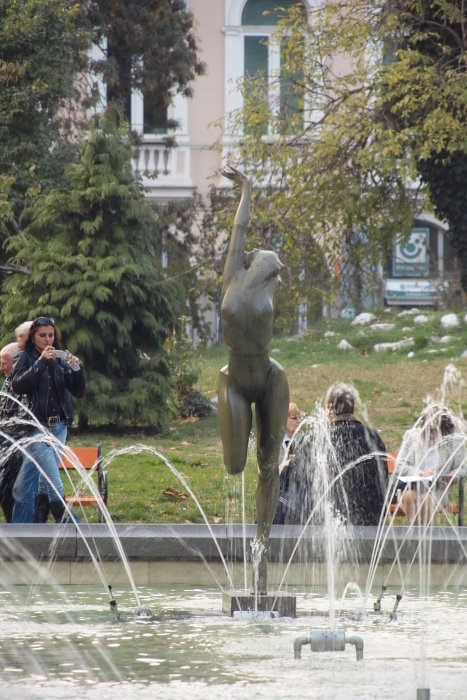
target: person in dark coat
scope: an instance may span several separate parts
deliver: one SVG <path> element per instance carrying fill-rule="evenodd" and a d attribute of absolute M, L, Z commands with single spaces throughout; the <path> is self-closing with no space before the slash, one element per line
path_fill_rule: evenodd
<path fill-rule="evenodd" d="M 344 384 L 338 384 L 328 389 L 327 402 L 330 421 L 330 441 L 334 451 L 329 461 L 333 476 L 340 476 L 331 491 L 331 498 L 335 510 L 346 523 L 354 525 L 378 525 L 384 505 L 388 481 L 388 473 L 385 444 L 376 431 L 359 420 L 355 415 L 355 396 L 352 388 Z"/>
<path fill-rule="evenodd" d="M 0 369 L 5 375 L 5 379 L 1 387 L 0 402 L 0 501 L 6 522 L 11 522 L 14 502 L 12 493 L 13 487 L 23 459 L 22 453 L 14 447 L 14 442 L 18 440 L 28 432 L 24 422 L 28 417 L 22 406 L 20 396 L 15 395 L 11 387 L 11 377 L 14 359 L 20 351 L 18 343 L 14 342 L 3 347 L 0 352 Z"/>
<path fill-rule="evenodd" d="M 27 396 L 31 410 L 41 427 L 37 427 L 32 433 L 28 451 L 31 461 L 24 460 L 13 489 L 14 500 L 13 522 L 30 522 L 32 512 L 34 522 L 46 522 L 50 510 L 57 523 L 71 516 L 66 512 L 64 502 L 64 489 L 59 470 L 61 456 L 66 440 L 68 427 L 73 423 L 73 407 L 71 395 L 80 398 L 85 394 L 85 375 L 78 358 L 60 348 L 60 341 L 54 319 L 49 317 L 38 317 L 32 323 L 24 351 L 18 355 L 13 369 L 12 388 L 15 393 Z M 35 464 L 40 466 L 40 474 Z"/>

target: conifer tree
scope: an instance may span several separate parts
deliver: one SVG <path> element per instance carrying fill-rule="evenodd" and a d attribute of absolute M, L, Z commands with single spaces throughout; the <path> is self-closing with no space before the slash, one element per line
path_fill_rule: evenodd
<path fill-rule="evenodd" d="M 19 246 L 13 259 L 16 264 L 30 267 L 31 275 L 13 274 L 7 279 L 1 300 L 5 325 L 11 329 L 18 323 L 39 314 L 51 315 L 56 319 L 66 347 L 83 360 L 88 380 L 88 392 L 79 405 L 81 427 L 89 422 L 148 425 L 160 430 L 168 415 L 171 387 L 169 363 L 164 344 L 166 330 L 176 324 L 178 289 L 164 280 L 160 267 L 160 224 L 130 170 L 131 147 L 108 117 L 98 123 L 83 144 L 80 161 L 69 166 L 67 175 L 70 186 L 54 189 L 47 195 L 39 198 L 28 213 L 27 242 L 16 240 L 13 245 Z"/>

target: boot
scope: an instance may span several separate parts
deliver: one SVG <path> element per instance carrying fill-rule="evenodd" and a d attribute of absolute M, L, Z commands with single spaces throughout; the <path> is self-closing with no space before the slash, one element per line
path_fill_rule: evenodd
<path fill-rule="evenodd" d="M 50 510 L 54 518 L 56 523 L 68 522 L 72 522 L 69 516 L 63 503 L 59 500 L 57 501 L 50 502 Z"/>
<path fill-rule="evenodd" d="M 48 495 L 43 493 L 38 493 L 36 496 L 35 512 L 34 517 L 34 523 L 46 523 L 48 519 L 49 511 L 49 502 Z"/>

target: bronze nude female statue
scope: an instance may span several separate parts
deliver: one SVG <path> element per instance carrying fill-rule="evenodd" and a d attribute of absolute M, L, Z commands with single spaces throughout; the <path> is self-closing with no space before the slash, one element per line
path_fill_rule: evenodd
<path fill-rule="evenodd" d="M 255 249 L 247 254 L 245 247 L 250 208 L 251 183 L 243 173 L 228 165 L 221 174 L 241 187 L 241 198 L 236 214 L 224 270 L 221 303 L 224 340 L 229 350 L 229 363 L 220 370 L 219 391 L 219 420 L 225 467 L 230 474 L 240 474 L 245 468 L 252 421 L 251 403 L 255 404 L 257 439 L 258 482 L 256 493 L 257 521 L 257 543 L 264 546 L 264 552 L 260 559 L 258 577 L 258 593 L 267 593 L 267 549 L 270 529 L 276 510 L 279 492 L 279 454 L 286 427 L 289 398 L 287 375 L 279 363 L 269 357 L 268 347 L 273 332 L 274 298 L 283 266 L 275 252 Z"/>

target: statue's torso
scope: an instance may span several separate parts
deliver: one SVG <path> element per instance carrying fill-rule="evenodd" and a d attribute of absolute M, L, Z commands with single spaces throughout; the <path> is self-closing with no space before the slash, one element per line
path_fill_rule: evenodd
<path fill-rule="evenodd" d="M 271 295 L 259 288 L 249 288 L 234 278 L 228 288 L 222 302 L 221 309 L 224 341 L 231 352 L 245 354 L 260 354 L 267 352 L 268 346 L 272 336 L 274 304 Z"/>

